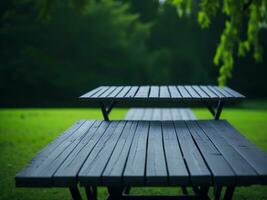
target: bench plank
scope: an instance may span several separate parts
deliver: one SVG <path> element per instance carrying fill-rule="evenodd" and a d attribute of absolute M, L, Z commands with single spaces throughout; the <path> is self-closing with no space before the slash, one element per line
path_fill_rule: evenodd
<path fill-rule="evenodd" d="M 205 86 L 200 86 L 200 87 L 205 93 L 209 95 L 210 98 L 218 98 L 221 96 L 215 95 L 217 94 L 213 92 L 209 87 Z"/>
<path fill-rule="evenodd" d="M 170 98 L 171 97 L 169 91 L 168 92 L 168 87 L 166 86 L 160 86 L 160 98 Z"/>
<path fill-rule="evenodd" d="M 102 89 L 98 91 L 91 96 L 93 98 L 97 98 L 98 97 L 103 93 L 109 89 L 109 86 L 104 86 L 100 88 Z"/>
<path fill-rule="evenodd" d="M 52 185 L 52 176 L 60 166 L 65 159 L 72 151 L 78 144 L 84 136 L 87 131 L 94 122 L 95 121 L 86 121 L 81 124 L 77 124 L 68 131 L 62 136 L 55 140 L 57 141 L 52 143 L 47 147 L 30 162 L 29 166 L 16 175 L 15 179 L 17 186 L 30 186 L 35 187 L 48 186 Z M 32 179 L 36 179 L 33 184 Z"/>
<path fill-rule="evenodd" d="M 192 87 L 198 94 L 201 98 L 206 99 L 210 97 L 198 86 L 192 86 Z"/>
<path fill-rule="evenodd" d="M 158 98 L 159 96 L 159 86 L 151 86 L 150 88 L 150 92 L 149 97 L 152 98 Z"/>
<path fill-rule="evenodd" d="M 116 89 L 112 91 L 107 97 L 112 98 L 116 97 L 123 88 L 122 86 L 119 86 L 115 88 Z"/>
<path fill-rule="evenodd" d="M 99 86 L 101 87 L 98 87 L 88 92 L 81 96 L 79 97 L 82 98 L 86 98 L 90 97 L 96 93 L 100 91 L 105 87 L 103 86 Z"/>
<path fill-rule="evenodd" d="M 86 160 L 81 169 L 79 173 L 80 181 L 82 185 L 90 183 L 92 185 L 101 185 L 101 175 L 106 165 L 121 134 L 123 129 L 124 129 L 126 122 L 124 121 L 116 122 L 115 120 L 114 124 L 112 121 L 109 127 L 105 133 L 94 148 Z"/>
<path fill-rule="evenodd" d="M 185 88 L 184 86 L 177 86 L 178 89 L 180 93 L 183 98 L 191 98 L 191 96 Z"/>
<path fill-rule="evenodd" d="M 225 133 L 225 131 L 220 131 L 216 129 L 210 125 L 209 121 L 199 121 L 198 123 L 199 125 L 210 139 L 216 147 L 221 153 L 232 168 L 236 174 L 236 178 L 237 184 L 241 185 L 250 184 L 256 180 L 257 180 L 257 175 L 255 171 L 243 157 L 225 140 L 223 136 Z M 213 124 L 216 123 L 215 121 Z"/>
<path fill-rule="evenodd" d="M 171 97 L 174 98 L 181 98 L 181 95 L 178 90 L 175 86 L 168 86 L 170 93 Z"/>
<path fill-rule="evenodd" d="M 213 127 L 215 127 L 218 132 L 222 133 L 223 131 L 222 137 L 240 154 L 253 168 L 261 178 L 266 185 L 267 181 L 267 154 L 253 144 L 242 135 L 232 126 L 227 122 L 227 121 L 223 120 L 222 121 L 214 122 Z"/>
<path fill-rule="evenodd" d="M 83 139 L 79 146 L 76 147 L 56 172 L 53 176 L 54 184 L 56 186 L 67 186 L 71 185 L 73 186 L 77 184 L 77 178 L 78 172 L 84 163 L 86 159 L 92 150 L 108 127 L 109 123 L 105 121 L 96 121 L 88 131 L 88 133 Z"/>
<path fill-rule="evenodd" d="M 124 169 L 125 165 L 133 139 L 137 126 L 138 122 L 134 121 L 130 122 L 127 122 L 127 123 L 119 140 L 106 167 L 102 175 L 102 181 L 104 185 L 117 186 L 121 186 L 123 182 L 121 182 Z"/>
<path fill-rule="evenodd" d="M 119 98 L 125 97 L 125 96 L 131 88 L 130 86 L 124 86 L 126 87 L 122 87 L 124 88 L 118 93 L 116 97 Z"/>
<path fill-rule="evenodd" d="M 198 94 L 197 93 L 192 87 L 193 86 L 185 86 L 186 91 L 187 90 L 191 97 L 196 98 L 200 98 L 200 95 Z"/>
<path fill-rule="evenodd" d="M 152 119 L 153 115 L 153 109 L 151 108 L 146 108 L 148 109 L 144 109 L 144 114 L 142 118 L 140 119 L 143 120 L 147 120 L 147 121 Z"/>
<path fill-rule="evenodd" d="M 213 175 L 213 180 L 216 185 L 235 185 L 235 175 L 229 164 L 226 161 L 223 156 L 210 140 L 200 127 L 198 125 L 196 121 L 187 121 L 186 123 L 193 138 L 206 162 L 208 165 Z"/>
<path fill-rule="evenodd" d="M 165 152 L 168 171 L 169 177 L 169 185 L 178 185 L 176 184 L 183 185 L 188 185 L 189 183 L 189 174 L 186 167 L 181 150 L 180 149 L 176 133 L 174 127 L 173 122 L 169 121 L 163 121 L 162 123 L 163 139 Z"/>
<path fill-rule="evenodd" d="M 211 174 L 202 157 L 192 138 L 190 133 L 184 121 L 174 121 L 175 128 L 178 140 L 181 147 L 181 150 L 190 174 L 190 181 L 192 185 L 212 185 Z"/>
<path fill-rule="evenodd" d="M 131 88 L 125 96 L 125 98 L 130 98 L 134 97 L 138 89 L 138 87 L 136 86 L 132 86 Z"/>
<path fill-rule="evenodd" d="M 149 185 L 164 185 L 168 184 L 167 171 L 166 166 L 166 162 L 164 154 L 162 137 L 161 122 L 157 121 L 152 121 L 154 122 L 150 122 L 149 133 L 148 138 L 147 153 L 146 174 L 146 184 Z"/>
<path fill-rule="evenodd" d="M 131 186 L 140 185 L 144 185 L 145 181 L 144 177 L 145 177 L 146 154 L 147 139 L 148 135 L 149 123 L 145 121 L 139 121 L 138 124 L 133 140 L 130 150 L 129 154 L 123 175 L 124 184 L 127 185 Z"/>
<path fill-rule="evenodd" d="M 149 92 L 150 88 L 149 86 L 140 86 L 137 92 L 134 97 L 137 98 L 147 98 L 149 96 Z"/>

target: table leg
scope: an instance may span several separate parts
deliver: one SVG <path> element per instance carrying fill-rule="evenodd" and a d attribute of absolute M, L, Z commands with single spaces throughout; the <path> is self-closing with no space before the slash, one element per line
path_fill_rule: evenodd
<path fill-rule="evenodd" d="M 123 198 L 122 195 L 123 189 L 119 187 L 108 187 L 109 197 L 108 199 L 111 200 L 119 200 Z"/>
<path fill-rule="evenodd" d="M 223 108 L 224 102 L 220 100 L 219 100 L 216 113 L 215 114 L 214 119 L 217 120 L 219 119 Z"/>
<path fill-rule="evenodd" d="M 182 191 L 182 192 L 184 195 L 188 195 L 188 192 L 186 187 L 184 186 L 181 187 Z"/>
<path fill-rule="evenodd" d="M 220 100 L 219 99 L 217 106 L 217 108 L 215 109 L 209 104 L 207 103 L 206 105 L 210 112 L 213 116 L 215 120 L 219 120 L 220 118 L 221 113 L 224 105 L 224 101 Z"/>
<path fill-rule="evenodd" d="M 231 200 L 233 196 L 235 188 L 236 187 L 227 187 L 226 190 L 225 194 L 223 199 L 226 200 Z"/>
<path fill-rule="evenodd" d="M 77 187 L 69 187 L 70 192 L 73 200 L 82 200 L 80 193 Z"/>
<path fill-rule="evenodd" d="M 118 101 L 112 101 L 109 105 L 105 105 L 104 102 L 100 102 L 100 106 L 102 113 L 102 114 L 104 118 L 104 120 L 109 121 L 109 116 L 108 116 L 114 106 L 117 102 Z"/>
<path fill-rule="evenodd" d="M 97 187 L 93 186 L 93 187 L 88 186 L 90 187 L 85 187 L 86 195 L 88 200 L 97 200 Z"/>
<path fill-rule="evenodd" d="M 214 188 L 214 200 L 220 200 L 221 192 L 222 190 L 222 186 L 217 186 L 215 187 Z"/>

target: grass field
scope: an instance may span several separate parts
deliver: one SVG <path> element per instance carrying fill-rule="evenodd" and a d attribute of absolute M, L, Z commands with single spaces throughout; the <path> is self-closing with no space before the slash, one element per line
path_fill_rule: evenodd
<path fill-rule="evenodd" d="M 71 199 L 67 189 L 31 189 L 15 188 L 14 183 L 14 176 L 38 151 L 44 147 L 51 141 L 61 132 L 68 127 L 74 122 L 80 119 L 101 119 L 101 114 L 99 110 L 93 109 L 0 109 L 0 199 L 18 199 L 22 200 L 41 199 Z M 254 109 L 245 109 L 225 109 L 223 113 L 222 118 L 228 119 L 234 126 L 259 147 L 267 152 L 267 108 L 252 110 Z M 267 199 L 267 186 L 255 186 L 249 187 L 238 188 L 233 199 Z M 133 189 L 133 193 L 153 193 L 160 194 L 164 193 L 171 194 L 176 194 L 181 191 L 176 188 L 169 188 L 165 189 L 159 188 L 147 188 L 145 189 Z M 126 109 L 114 109 L 111 114 L 111 119 L 122 119 L 127 111 Z M 193 109 L 198 118 L 210 118 L 210 115 L 206 109 Z M 100 199 L 104 199 L 106 192 L 105 188 L 101 188 L 99 193 Z"/>

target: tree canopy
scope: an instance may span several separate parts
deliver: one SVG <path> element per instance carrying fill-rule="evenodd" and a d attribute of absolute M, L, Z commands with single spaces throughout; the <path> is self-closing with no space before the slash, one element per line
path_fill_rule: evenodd
<path fill-rule="evenodd" d="M 197 7 L 198 11 L 197 19 L 200 25 L 203 29 L 209 27 L 216 15 L 223 13 L 225 16 L 225 27 L 220 36 L 220 42 L 216 50 L 216 53 L 214 57 L 214 62 L 216 65 L 220 65 L 220 76 L 218 79 L 219 85 L 224 85 L 231 76 L 232 69 L 234 65 L 234 56 L 237 51 L 237 56 L 245 56 L 251 49 L 253 52 L 253 56 L 256 61 L 261 61 L 262 59 L 263 50 L 259 38 L 259 32 L 263 29 L 267 29 L 267 0 L 200 0 Z M 183 16 L 185 14 L 190 14 L 193 8 L 196 8 L 192 0 L 167 0 L 171 3 L 176 6 L 179 16 Z"/>

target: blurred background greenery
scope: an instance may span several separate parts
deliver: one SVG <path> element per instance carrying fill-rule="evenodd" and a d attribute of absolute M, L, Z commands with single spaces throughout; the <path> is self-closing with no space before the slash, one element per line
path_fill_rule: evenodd
<path fill-rule="evenodd" d="M 177 15 L 177 9 L 172 5 L 155 0 L 99 1 L 90 1 L 82 13 L 67 1 L 56 1 L 49 8 L 49 16 L 39 20 L 35 2 L 31 0 L 0 0 L 0 73 L 1 107 L 79 106 L 75 98 L 93 88 L 99 85 L 163 84 L 217 84 L 218 68 L 213 65 L 213 59 L 224 25 L 224 16 L 217 15 L 214 23 L 210 25 L 209 29 L 202 30 L 198 24 L 195 12 L 180 19 Z M 235 60 L 235 66 L 232 79 L 227 84 L 251 98 L 267 97 L 266 71 L 266 53 L 264 53 L 262 63 L 255 63 L 253 58 L 248 57 Z M 267 49 L 267 36 L 260 32 L 260 39 L 264 48 Z"/>

